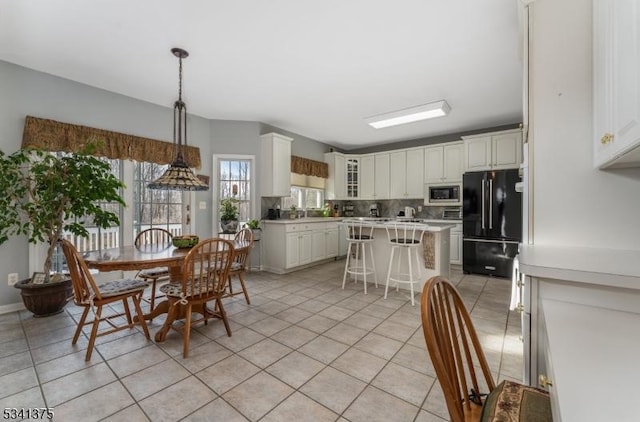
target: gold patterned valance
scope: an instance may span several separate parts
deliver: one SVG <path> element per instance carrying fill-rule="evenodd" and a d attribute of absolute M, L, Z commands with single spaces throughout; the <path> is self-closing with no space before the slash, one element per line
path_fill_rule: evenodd
<path fill-rule="evenodd" d="M 306 175 L 318 177 L 326 179 L 328 178 L 328 164 L 326 163 L 295 156 L 291 156 L 291 172 Z"/>
<path fill-rule="evenodd" d="M 139 161 L 151 162 L 159 164 L 169 164 L 175 159 L 175 147 L 173 143 L 141 137 L 100 129 L 60 122 L 52 120 L 27 116 L 23 134 L 22 147 L 33 147 L 49 151 L 61 151 L 70 152 L 79 151 L 88 140 L 93 139 L 101 141 L 101 145 L 97 148 L 95 155 L 115 159 L 129 159 Z M 184 159 L 190 167 L 199 169 L 201 165 L 200 152 L 198 147 L 186 146 L 184 150 Z"/>

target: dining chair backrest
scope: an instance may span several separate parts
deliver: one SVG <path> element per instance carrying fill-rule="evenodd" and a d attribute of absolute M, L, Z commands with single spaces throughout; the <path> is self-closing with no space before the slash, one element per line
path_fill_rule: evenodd
<path fill-rule="evenodd" d="M 225 239 L 218 238 L 204 239 L 191 249 L 185 258 L 182 270 L 182 295 L 193 298 L 202 299 L 208 297 L 215 297 L 223 294 L 227 285 L 230 267 L 234 254 L 234 249 L 233 242 Z"/>
<path fill-rule="evenodd" d="M 236 247 L 240 246 L 244 247 L 244 245 L 248 245 L 250 247 L 253 245 L 254 239 L 253 231 L 248 228 L 243 228 L 235 235 L 234 240 Z"/>
<path fill-rule="evenodd" d="M 75 303 L 79 305 L 90 303 L 94 298 L 101 300 L 102 298 L 98 287 L 90 272 L 88 267 L 84 260 L 73 244 L 65 239 L 61 239 L 60 243 L 67 262 L 68 269 L 72 282 Z"/>
<path fill-rule="evenodd" d="M 443 277 L 437 276 L 431 278 L 425 283 L 421 299 L 421 316 L 424 335 L 428 351 L 445 398 L 452 422 L 462 422 L 472 420 L 479 420 L 483 402 L 480 394 L 491 392 L 495 388 L 495 384 L 470 316 L 460 295 L 454 286 Z"/>
<path fill-rule="evenodd" d="M 375 227 L 374 223 L 370 221 L 362 220 L 344 220 L 343 223 L 345 227 L 346 240 L 352 242 L 357 241 L 361 241 L 374 240 L 373 231 Z"/>
<path fill-rule="evenodd" d="M 385 224 L 388 240 L 391 244 L 408 246 L 421 244 L 423 235 L 427 228 L 427 226 L 423 224 L 417 224 L 409 222 L 394 222 Z"/>
<path fill-rule="evenodd" d="M 172 245 L 172 234 L 167 230 L 162 228 L 156 227 L 151 227 L 153 228 L 146 229 L 142 231 L 135 237 L 134 244 L 137 248 L 144 245 L 157 245 L 161 249 L 166 249 Z"/>

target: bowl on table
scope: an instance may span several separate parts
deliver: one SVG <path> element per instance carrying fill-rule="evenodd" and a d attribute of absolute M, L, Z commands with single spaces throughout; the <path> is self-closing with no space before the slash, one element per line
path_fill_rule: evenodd
<path fill-rule="evenodd" d="M 172 241 L 173 245 L 178 248 L 191 248 L 195 246 L 199 241 L 199 237 L 195 235 L 185 235 L 181 236 L 173 236 Z"/>

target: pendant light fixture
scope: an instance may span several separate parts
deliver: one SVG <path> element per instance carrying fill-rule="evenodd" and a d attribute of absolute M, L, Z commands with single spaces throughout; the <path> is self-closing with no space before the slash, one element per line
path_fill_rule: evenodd
<path fill-rule="evenodd" d="M 182 100 L 182 59 L 188 57 L 188 52 L 180 48 L 172 48 L 171 51 L 179 60 L 179 98 L 174 104 L 174 120 L 173 124 L 174 130 L 173 136 L 174 152 L 174 157 L 173 161 L 163 175 L 154 181 L 148 184 L 148 189 L 173 190 L 187 190 L 200 191 L 209 189 L 207 185 L 197 178 L 184 160 L 184 149 L 187 145 L 187 114 L 186 105 Z"/>

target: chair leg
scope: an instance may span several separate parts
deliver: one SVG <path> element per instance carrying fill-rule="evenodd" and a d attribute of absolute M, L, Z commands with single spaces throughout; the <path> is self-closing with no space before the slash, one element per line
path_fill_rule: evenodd
<path fill-rule="evenodd" d="M 368 248 L 370 252 L 371 259 L 371 263 L 374 275 L 375 286 L 377 289 L 378 285 L 377 273 L 376 269 L 374 256 L 373 252 L 373 248 L 370 244 L 368 247 Z"/>
<path fill-rule="evenodd" d="M 102 310 L 102 305 L 98 305 L 94 316 L 94 320 L 89 340 L 87 351 L 85 358 L 85 361 L 89 361 L 91 357 L 95 342 L 97 336 L 98 328 L 100 322 Z"/>
<path fill-rule="evenodd" d="M 72 345 L 76 344 L 80 334 L 82 331 L 82 327 L 84 326 L 87 316 L 89 312 L 89 306 L 85 306 L 82 315 L 80 319 L 72 341 Z"/>
<path fill-rule="evenodd" d="M 150 302 L 149 300 L 150 305 L 150 309 L 153 310 L 155 306 L 156 287 L 157 279 L 158 278 L 154 278 L 153 280 L 152 278 L 150 297 Z"/>
<path fill-rule="evenodd" d="M 231 337 L 231 332 L 229 324 L 227 318 L 226 312 L 224 308 L 220 299 L 216 299 L 216 306 L 220 314 L 220 316 L 223 321 L 228 337 Z"/>
<path fill-rule="evenodd" d="M 150 334 L 141 308 L 140 303 L 142 299 L 143 292 L 139 292 L 141 294 L 132 296 L 132 301 L 133 299 L 135 309 L 137 314 L 138 322 L 142 327 L 146 338 L 150 341 Z"/>
<path fill-rule="evenodd" d="M 228 281 L 229 293 L 232 297 L 233 295 L 232 278 L 230 274 L 228 277 Z"/>
<path fill-rule="evenodd" d="M 409 268 L 409 276 L 410 284 L 411 300 L 412 306 L 415 306 L 414 297 L 414 291 L 413 284 L 414 280 L 413 278 L 412 263 L 411 252 L 411 248 L 407 248 L 407 252 Z"/>
<path fill-rule="evenodd" d="M 350 260 L 351 260 L 351 248 L 352 244 L 350 241 L 348 247 L 347 252 L 347 256 L 345 262 L 345 268 L 344 272 L 343 277 L 342 289 L 344 289 L 348 272 Z"/>
<path fill-rule="evenodd" d="M 386 279 L 385 290 L 384 299 L 387 299 L 388 289 L 389 287 L 393 262 L 393 259 L 395 251 L 395 246 L 392 246 L 391 251 L 388 269 L 387 280 Z"/>
<path fill-rule="evenodd" d="M 239 273 L 238 276 L 239 279 L 242 287 L 247 304 L 250 304 L 250 301 L 247 289 L 246 288 L 245 282 L 244 282 L 242 273 Z"/>
<path fill-rule="evenodd" d="M 129 326 L 133 326 L 133 322 L 127 298 L 126 297 L 122 299 L 124 309 L 126 318 Z"/>
<path fill-rule="evenodd" d="M 188 358 L 191 327 L 192 313 L 192 304 L 190 303 L 186 306 L 185 324 L 183 328 L 184 330 L 183 336 L 184 334 L 183 357 Z"/>
<path fill-rule="evenodd" d="M 362 271 L 363 275 L 364 291 L 365 296 L 367 293 L 367 275 L 366 256 L 365 245 L 364 243 L 360 243 L 362 251 Z"/>

